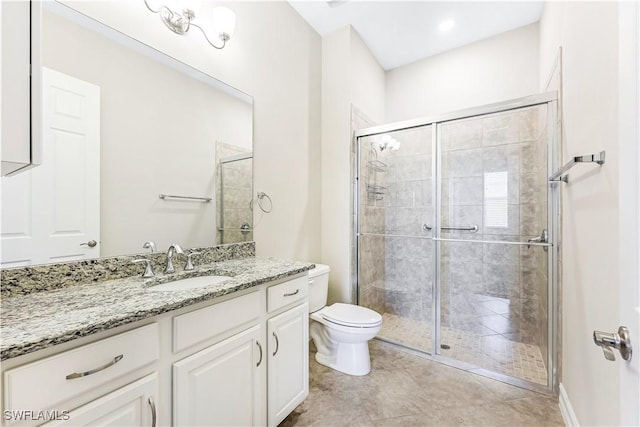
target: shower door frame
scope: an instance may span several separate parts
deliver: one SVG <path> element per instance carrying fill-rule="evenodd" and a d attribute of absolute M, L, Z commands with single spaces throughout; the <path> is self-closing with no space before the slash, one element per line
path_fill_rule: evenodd
<path fill-rule="evenodd" d="M 220 244 L 223 244 L 225 235 L 225 231 L 230 231 L 231 229 L 224 227 L 224 178 L 223 167 L 227 164 L 251 159 L 252 163 L 253 161 L 253 152 L 246 153 L 241 153 L 223 158 L 218 161 L 218 165 L 220 173 L 219 180 L 220 191 L 219 198 L 216 202 L 219 202 L 219 206 L 216 206 L 219 216 L 215 221 L 220 224 L 219 228 L 216 224 L 217 231 L 220 232 Z M 253 232 L 253 217 L 252 219 L 249 232 Z M 252 177 L 251 188 L 251 193 L 253 196 L 253 179 Z M 253 162 L 251 167 L 253 176 Z"/>
<path fill-rule="evenodd" d="M 553 91 L 428 117 L 414 119 L 357 130 L 354 133 L 353 141 L 355 145 L 353 192 L 354 209 L 353 240 L 355 248 L 355 261 L 352 274 L 352 286 L 355 296 L 354 301 L 359 305 L 359 275 L 360 257 L 359 238 L 372 233 L 360 233 L 360 198 L 359 177 L 361 176 L 360 143 L 359 139 L 392 132 L 432 126 L 432 167 L 433 237 L 413 236 L 398 236 L 419 239 L 429 239 L 434 242 L 431 261 L 434 267 L 432 285 L 433 297 L 431 334 L 432 347 L 430 353 L 412 349 L 422 355 L 439 362 L 518 386 L 545 393 L 557 395 L 560 375 L 559 368 L 560 323 L 559 302 L 559 261 L 561 241 L 560 225 L 561 195 L 559 189 L 559 182 L 547 182 L 547 216 L 548 244 L 532 243 L 534 245 L 548 248 L 547 262 L 548 274 L 547 299 L 547 386 L 491 371 L 440 354 L 441 300 L 441 242 L 465 242 L 465 239 L 441 239 L 441 163 L 442 151 L 440 141 L 442 124 L 453 121 L 506 112 L 539 105 L 547 105 L 547 177 L 559 167 L 561 144 L 557 92 Z M 509 242 L 477 240 L 468 240 L 475 243 L 490 243 L 516 245 L 526 245 L 526 242 Z"/>

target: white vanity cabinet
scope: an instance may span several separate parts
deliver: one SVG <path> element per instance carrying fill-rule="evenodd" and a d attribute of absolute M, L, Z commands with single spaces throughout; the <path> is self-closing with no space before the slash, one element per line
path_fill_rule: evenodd
<path fill-rule="evenodd" d="M 146 325 L 134 324 L 122 326 L 117 332 L 104 331 L 95 336 L 81 338 L 79 344 L 65 343 L 62 352 L 54 347 L 3 362 L 3 425 L 70 425 L 185 426 L 196 425 L 219 426 L 276 426 L 308 396 L 308 278 L 306 274 L 293 279 L 265 284 L 211 301 L 202 302 L 145 320 Z M 36 420 L 11 420 L 6 417 L 7 411 L 54 411 L 57 416 Z"/>
<path fill-rule="evenodd" d="M 264 425 L 264 369 L 266 358 L 261 343 L 263 332 L 261 325 L 256 325 L 248 329 L 194 354 L 178 362 L 173 365 L 174 426 L 249 426 Z"/>
<path fill-rule="evenodd" d="M 287 310 L 270 318 L 267 322 L 268 352 L 268 426 L 276 426 L 308 396 L 308 372 L 309 368 L 308 351 L 308 280 L 306 276 L 268 288 L 268 306 L 270 313 L 275 312 L 286 306 Z"/>
<path fill-rule="evenodd" d="M 153 365 L 159 358 L 159 328 L 156 322 L 111 337 L 7 370 L 3 376 L 3 421 L 9 425 L 40 425 L 47 421 L 56 421 L 51 425 L 93 425 L 127 419 L 140 421 L 137 425 L 150 425 L 155 411 L 147 399 L 157 397 L 158 380 Z"/>
<path fill-rule="evenodd" d="M 203 425 L 216 426 L 277 425 L 308 396 L 308 277 L 304 275 L 237 298 L 182 315 L 174 318 L 174 351 L 180 351 L 214 336 L 227 336 L 173 364 L 173 423 L 177 426 Z M 229 331 L 240 331 L 230 335 Z M 205 323 L 211 327 L 202 328 Z"/>
<path fill-rule="evenodd" d="M 210 426 L 265 425 L 266 350 L 264 346 L 264 330 L 265 294 L 264 289 L 257 289 L 253 292 L 172 317 L 172 349 L 177 360 L 172 365 L 172 384 L 173 426 L 206 425 Z"/>
<path fill-rule="evenodd" d="M 58 416 L 59 419 L 43 424 L 48 427 L 55 426 L 102 426 L 106 427 L 127 426 L 137 427 L 157 425 L 157 413 L 156 402 L 158 398 L 158 374 L 154 373 L 147 376 L 126 386 L 122 387 L 63 416 Z"/>

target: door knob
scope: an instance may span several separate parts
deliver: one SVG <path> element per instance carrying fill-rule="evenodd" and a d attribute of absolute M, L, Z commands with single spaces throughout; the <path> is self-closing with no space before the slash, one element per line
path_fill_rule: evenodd
<path fill-rule="evenodd" d="M 617 333 L 610 333 L 598 331 L 593 331 L 593 339 L 595 344 L 603 349 L 604 357 L 610 361 L 615 361 L 615 355 L 613 349 L 617 349 L 624 360 L 630 361 L 632 356 L 632 348 L 630 340 L 628 327 L 620 326 Z"/>
<path fill-rule="evenodd" d="M 83 243 L 80 244 L 80 246 L 86 245 L 87 246 L 91 248 L 95 247 L 97 244 L 98 243 L 94 240 L 90 240 L 90 241 Z"/>

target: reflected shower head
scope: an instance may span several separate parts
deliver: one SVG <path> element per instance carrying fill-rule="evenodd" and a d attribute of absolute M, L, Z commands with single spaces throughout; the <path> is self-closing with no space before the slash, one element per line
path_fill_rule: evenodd
<path fill-rule="evenodd" d="M 387 134 L 383 134 L 375 143 L 379 151 L 382 152 L 385 150 L 398 150 L 400 146 L 400 142 L 393 138 Z"/>

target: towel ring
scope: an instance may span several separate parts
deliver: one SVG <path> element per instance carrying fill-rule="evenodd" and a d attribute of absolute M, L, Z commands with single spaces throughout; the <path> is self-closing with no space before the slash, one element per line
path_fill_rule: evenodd
<path fill-rule="evenodd" d="M 272 207 L 273 207 L 271 198 L 265 193 L 263 192 L 258 192 L 257 195 L 257 199 L 258 205 L 262 211 L 266 213 L 270 213 L 272 211 Z M 265 209 L 264 205 L 263 205 L 262 201 L 264 198 L 268 199 L 269 203 L 269 210 Z M 253 212 L 253 198 L 250 202 L 250 208 Z"/>
<path fill-rule="evenodd" d="M 266 213 L 270 213 L 272 210 L 273 205 L 271 199 L 266 193 L 262 192 L 258 192 L 257 195 L 257 199 L 258 205 L 262 211 Z M 264 198 L 268 199 L 269 203 L 269 208 L 266 210 L 263 204 L 262 201 Z"/>

